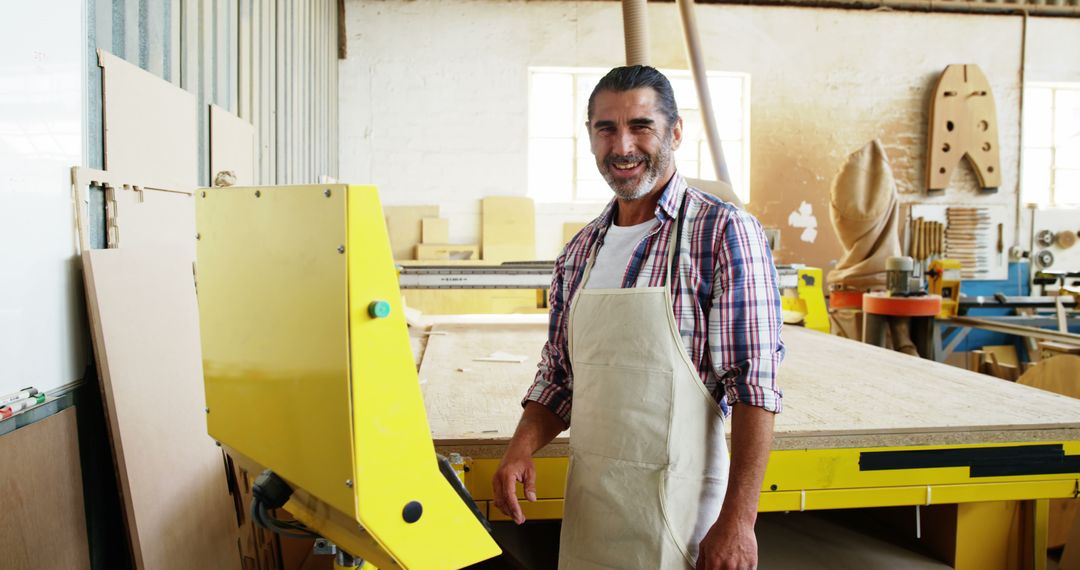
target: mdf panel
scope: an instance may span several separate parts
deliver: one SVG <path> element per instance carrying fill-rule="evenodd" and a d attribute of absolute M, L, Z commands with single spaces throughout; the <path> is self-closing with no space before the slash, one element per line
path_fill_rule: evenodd
<path fill-rule="evenodd" d="M 76 424 L 76 409 L 69 408 L 0 437 L 0 457 L 5 458 L 0 473 L 0 540 L 4 568 L 11 570 L 34 570 L 47 567 L 77 570 L 90 569 Z"/>

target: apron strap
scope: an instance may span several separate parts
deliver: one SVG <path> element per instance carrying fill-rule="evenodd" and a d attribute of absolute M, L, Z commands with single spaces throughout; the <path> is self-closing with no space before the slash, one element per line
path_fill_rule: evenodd
<path fill-rule="evenodd" d="M 683 223 L 685 216 L 688 189 L 684 191 L 681 202 L 678 217 L 676 221 L 676 234 L 674 239 L 669 245 L 668 257 L 669 263 L 669 272 L 667 276 L 665 285 L 670 284 L 674 286 L 678 286 L 679 275 L 678 268 L 679 256 L 675 253 L 680 250 L 683 230 Z"/>

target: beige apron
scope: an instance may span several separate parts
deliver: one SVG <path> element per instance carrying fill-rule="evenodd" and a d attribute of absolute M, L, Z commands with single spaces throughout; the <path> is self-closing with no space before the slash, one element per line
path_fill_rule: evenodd
<path fill-rule="evenodd" d="M 573 415 L 570 439 L 570 459 L 560 546 L 559 569 L 617 568 L 621 569 L 694 568 L 699 542 L 717 519 L 726 489 L 729 463 L 720 408 L 702 383 L 684 347 L 674 319 L 669 286 L 622 289 L 584 289 L 596 255 L 594 248 L 569 313 L 569 348 L 573 377 Z M 670 268 L 679 240 L 676 236 L 667 254 Z"/>

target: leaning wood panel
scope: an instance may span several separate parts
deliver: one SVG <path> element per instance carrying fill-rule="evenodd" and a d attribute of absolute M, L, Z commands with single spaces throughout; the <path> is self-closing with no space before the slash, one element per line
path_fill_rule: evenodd
<path fill-rule="evenodd" d="M 138 568 L 170 569 L 205 568 L 240 568 L 235 513 L 228 491 L 222 454 L 206 431 L 197 308 L 190 256 L 181 248 L 128 248 L 83 251 L 88 308 L 111 439 L 118 471 L 127 527 Z"/>
<path fill-rule="evenodd" d="M 1080 439 L 1080 401 L 1036 390 L 942 364 L 797 327 L 786 327 L 783 333 L 788 352 L 778 379 L 784 394 L 784 412 L 777 417 L 775 449 L 860 447 Z M 437 445 L 502 446 L 508 441 L 521 414 L 520 401 L 535 375 L 535 365 L 547 334 L 546 323 L 528 324 L 439 324 L 432 327 L 420 371 L 431 429 Z M 529 356 L 520 364 L 474 362 L 475 358 L 499 351 Z"/>
<path fill-rule="evenodd" d="M 0 472 L 0 552 L 4 568 L 11 570 L 34 570 L 39 568 L 90 569 L 76 427 L 76 413 L 74 408 L 69 408 L 47 418 L 16 430 L 0 437 L 0 456 L 3 462 Z"/>
<path fill-rule="evenodd" d="M 217 175 L 223 171 L 233 172 L 233 186 L 249 186 L 255 183 L 255 130 L 251 123 L 216 105 L 209 105 L 210 156 L 209 163 L 210 167 L 209 178 L 211 184 L 216 185 Z"/>
<path fill-rule="evenodd" d="M 140 181 L 159 181 L 170 189 L 192 191 L 198 184 L 197 104 L 194 95 L 103 50 L 98 50 L 99 64 L 102 68 L 105 169 L 111 171 L 121 171 Z"/>

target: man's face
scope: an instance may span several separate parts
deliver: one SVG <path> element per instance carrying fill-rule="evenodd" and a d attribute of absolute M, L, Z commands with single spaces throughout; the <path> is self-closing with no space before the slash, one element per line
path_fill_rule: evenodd
<path fill-rule="evenodd" d="M 642 198 L 669 179 L 674 170 L 672 155 L 681 142 L 681 117 L 672 128 L 658 107 L 656 90 L 650 88 L 641 88 L 623 92 L 603 91 L 597 93 L 594 99 L 593 116 L 588 126 L 592 150 L 599 171 L 619 198 L 630 201 Z"/>

